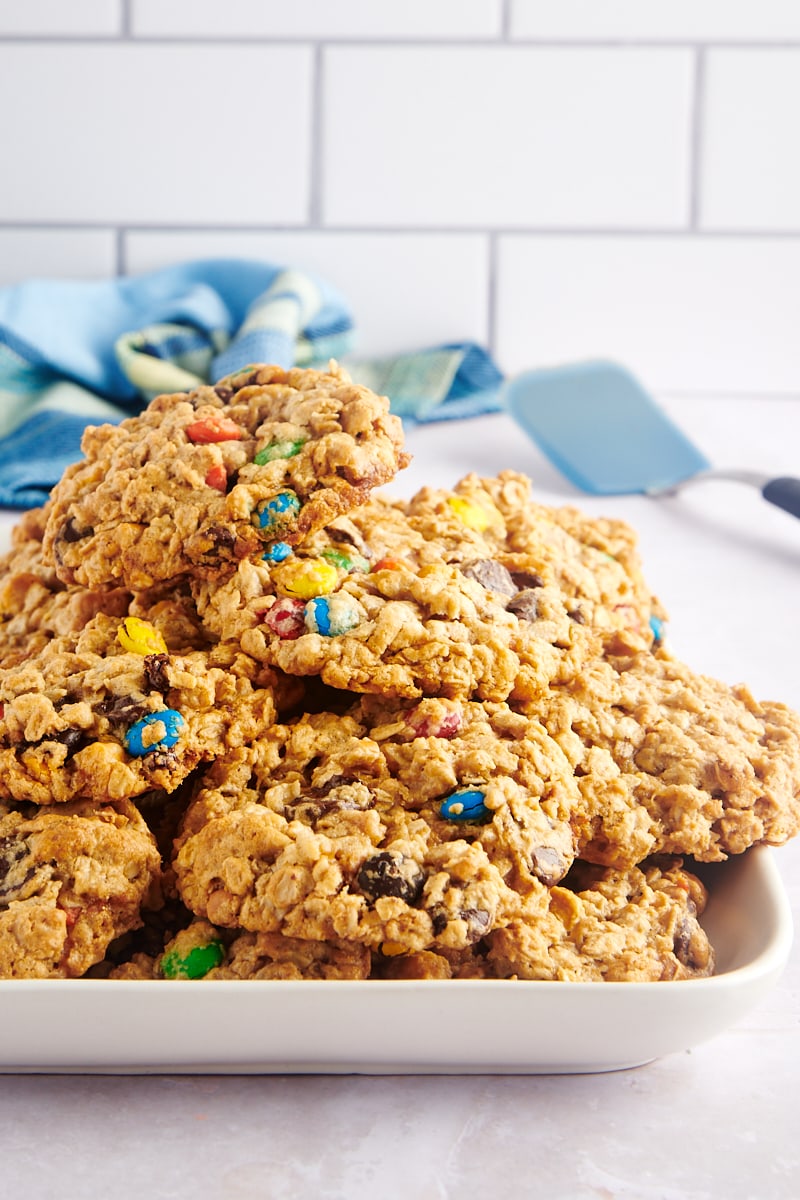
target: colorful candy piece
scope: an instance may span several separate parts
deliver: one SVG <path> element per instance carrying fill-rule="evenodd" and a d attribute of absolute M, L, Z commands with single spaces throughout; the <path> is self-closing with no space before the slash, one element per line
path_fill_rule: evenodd
<path fill-rule="evenodd" d="M 185 430 L 187 438 L 195 444 L 209 444 L 232 440 L 240 440 L 243 436 L 243 429 L 229 418 L 216 414 L 191 423 Z"/>
<path fill-rule="evenodd" d="M 300 502 L 295 493 L 289 490 L 285 490 L 258 505 L 253 518 L 253 523 L 263 530 L 273 532 L 283 527 L 291 524 L 301 508 Z"/>
<path fill-rule="evenodd" d="M 654 642 L 657 646 L 664 641 L 665 633 L 665 621 L 654 615 L 649 618 L 649 625 L 654 637 Z"/>
<path fill-rule="evenodd" d="M 350 596 L 335 594 L 331 596 L 322 596 L 314 598 L 306 605 L 304 617 L 306 629 L 310 632 L 329 637 L 339 636 L 355 628 L 361 622 L 361 612 Z"/>
<path fill-rule="evenodd" d="M 295 559 L 280 569 L 275 575 L 275 582 L 282 593 L 306 600 L 332 592 L 339 580 L 339 574 L 334 566 L 319 558 L 310 558 L 306 559 Z"/>
<path fill-rule="evenodd" d="M 451 708 L 437 716 L 424 712 L 424 703 L 410 710 L 406 715 L 406 721 L 411 728 L 418 737 L 435 737 L 449 739 L 456 735 L 463 728 L 463 714 L 460 707 Z"/>
<path fill-rule="evenodd" d="M 262 555 L 263 560 L 270 563 L 278 564 L 284 561 L 293 554 L 293 549 L 287 542 L 277 541 L 270 546 Z"/>
<path fill-rule="evenodd" d="M 151 623 L 136 617 L 126 617 L 122 622 L 117 633 L 117 639 L 123 648 L 127 651 L 144 656 L 167 653 L 167 646 L 162 635 Z"/>
<path fill-rule="evenodd" d="M 447 503 L 458 518 L 465 526 L 478 532 L 483 532 L 496 522 L 496 518 L 483 507 L 458 496 L 452 496 L 447 499 Z"/>
<path fill-rule="evenodd" d="M 127 730 L 124 741 L 128 752 L 135 757 L 141 757 L 157 749 L 169 749 L 176 744 L 185 725 L 184 717 L 176 710 L 170 708 L 145 715 Z"/>
<path fill-rule="evenodd" d="M 375 572 L 383 570 L 398 570 L 400 569 L 411 570 L 409 563 L 402 559 L 389 556 L 384 556 L 373 565 L 372 570 Z"/>
<path fill-rule="evenodd" d="M 167 979 L 201 979 L 211 970 L 221 964 L 225 955 L 221 941 L 213 941 L 206 944 L 195 946 L 182 955 L 177 948 L 165 952 L 160 964 L 160 972 Z"/>
<path fill-rule="evenodd" d="M 205 484 L 223 493 L 226 493 L 228 480 L 227 471 L 223 465 L 219 464 L 210 468 L 205 477 Z"/>
<path fill-rule="evenodd" d="M 286 640 L 295 640 L 307 631 L 304 619 L 305 604 L 302 600 L 289 597 L 280 597 L 266 613 L 264 621 L 268 628 L 280 638 Z"/>
<path fill-rule="evenodd" d="M 368 561 L 362 556 L 354 552 L 348 554 L 329 547 L 321 552 L 323 558 L 335 567 L 350 573 L 355 571 L 368 572 L 370 568 Z"/>
<path fill-rule="evenodd" d="M 485 804 L 485 793 L 478 789 L 466 789 L 454 793 L 441 803 L 440 814 L 444 819 L 457 822 L 484 822 L 491 819 L 492 814 Z"/>
<path fill-rule="evenodd" d="M 294 440 L 289 439 L 273 441 L 256 453 L 254 457 L 255 465 L 262 466 L 278 459 L 287 459 L 297 455 L 307 439 L 302 437 Z"/>

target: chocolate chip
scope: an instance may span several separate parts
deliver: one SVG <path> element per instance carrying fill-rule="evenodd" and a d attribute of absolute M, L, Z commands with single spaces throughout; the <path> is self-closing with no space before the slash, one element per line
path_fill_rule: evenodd
<path fill-rule="evenodd" d="M 488 932 L 491 921 L 490 914 L 485 910 L 473 908 L 468 908 L 460 912 L 459 917 L 466 922 L 468 929 L 468 940 L 470 944 L 477 942 Z"/>
<path fill-rule="evenodd" d="M 149 711 L 148 707 L 128 696 L 109 696 L 98 704 L 98 711 L 113 723 L 124 724 L 131 724 L 138 720 Z"/>
<path fill-rule="evenodd" d="M 446 914 L 443 910 L 439 909 L 432 912 L 432 923 L 434 935 L 439 936 L 445 929 L 448 923 L 448 918 Z"/>
<path fill-rule="evenodd" d="M 520 620 L 533 621 L 538 618 L 538 602 L 535 590 L 530 588 L 518 592 L 508 604 L 507 609 L 516 615 Z"/>
<path fill-rule="evenodd" d="M 495 560 L 476 560 L 461 567 L 462 573 L 469 578 L 473 579 L 487 589 L 509 596 L 514 596 L 518 590 L 510 573 L 503 565 Z"/>
<path fill-rule="evenodd" d="M 397 852 L 387 851 L 378 854 L 366 860 L 358 872 L 357 881 L 362 891 L 368 898 L 375 900 L 381 897 L 396 897 L 413 906 L 419 901 L 425 881 L 424 872 L 415 861 Z"/>
<path fill-rule="evenodd" d="M 223 403 L 228 403 L 233 397 L 235 393 L 231 388 L 224 386 L 216 386 L 213 390 Z"/>
<path fill-rule="evenodd" d="M 531 571 L 512 571 L 511 576 L 518 590 L 522 590 L 538 588 L 545 586 L 544 581 L 538 573 Z"/>
<path fill-rule="evenodd" d="M 371 558 L 371 551 L 366 545 L 361 537 L 356 535 L 349 531 L 331 526 L 325 531 L 332 542 L 344 543 L 352 546 L 357 549 L 362 556 L 366 558 Z"/>
<path fill-rule="evenodd" d="M 227 527 L 223 526 L 212 526 L 206 531 L 214 544 L 219 549 L 231 549 L 235 546 L 236 538 L 234 531 Z"/>
<path fill-rule="evenodd" d="M 144 766 L 151 770 L 163 769 L 168 770 L 174 769 L 178 763 L 178 757 L 174 748 L 170 748 L 155 746 L 152 750 L 148 751 L 140 760 Z"/>
<path fill-rule="evenodd" d="M 79 529 L 76 524 L 73 517 L 69 517 L 62 526 L 59 535 L 60 539 L 67 542 L 72 543 L 82 540 L 93 535 L 95 530 L 91 527 L 87 527 L 84 529 Z"/>
<path fill-rule="evenodd" d="M 27 844 L 19 838 L 14 836 L 8 836 L 0 839 L 0 886 L 4 883 L 11 869 L 27 855 L 28 851 Z"/>
<path fill-rule="evenodd" d="M 145 655 L 144 662 L 144 671 L 145 679 L 151 690 L 157 691 L 163 695 L 170 689 L 170 683 L 167 675 L 166 668 L 169 662 L 169 655 L 165 653 Z"/>
<path fill-rule="evenodd" d="M 586 624 L 586 618 L 580 609 L 575 609 L 568 612 L 568 616 L 578 624 Z"/>
<path fill-rule="evenodd" d="M 708 943 L 698 922 L 695 915 L 696 909 L 692 901 L 687 903 L 687 913 L 682 918 L 676 929 L 673 942 L 673 950 L 678 961 L 688 968 L 694 970 L 701 970 L 708 966 L 709 958 Z"/>
<path fill-rule="evenodd" d="M 54 736 L 53 740 L 65 745 L 67 748 L 67 756 L 70 757 L 87 743 L 87 739 L 83 730 L 75 728 L 68 728 Z"/>
<path fill-rule="evenodd" d="M 547 886 L 552 886 L 561 880 L 566 873 L 567 865 L 560 854 L 554 848 L 543 846 L 534 849 L 531 856 L 531 870 L 541 882 Z"/>

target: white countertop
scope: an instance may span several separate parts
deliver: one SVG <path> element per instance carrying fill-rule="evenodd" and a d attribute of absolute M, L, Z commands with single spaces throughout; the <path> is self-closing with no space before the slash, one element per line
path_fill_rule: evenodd
<path fill-rule="evenodd" d="M 541 1196 L 567 1200 L 794 1200 L 800 1194 L 795 1095 L 800 1077 L 800 943 L 776 989 L 745 1020 L 699 1047 L 630 1071 L 599 1075 L 532 1077 L 219 1077 L 0 1076 L 0 1144 L 5 1151 L 3 1194 L 88 1200 L 99 1196 L 208 1197 L 217 1200 L 336 1198 L 371 1200 Z M 584 497 L 568 487 L 505 416 L 413 429 L 407 441 L 416 458 L 394 490 L 406 496 L 423 483 L 450 485 L 470 469 L 489 475 L 509 466 L 533 475 L 541 501 L 624 517 L 638 529 L 647 577 L 671 615 L 669 634 L 673 650 L 697 670 L 750 686 L 756 696 L 800 706 L 800 663 L 797 616 L 800 593 L 800 521 L 769 506 L 755 491 L 740 484 L 707 483 L 668 500 Z M 777 474 L 800 474 L 800 402 L 731 400 L 667 400 L 665 405 L 718 466 L 758 468 Z M 797 920 L 800 909 L 800 839 L 774 852 Z M 0 534 L 6 534 L 14 515 L 0 513 Z"/>

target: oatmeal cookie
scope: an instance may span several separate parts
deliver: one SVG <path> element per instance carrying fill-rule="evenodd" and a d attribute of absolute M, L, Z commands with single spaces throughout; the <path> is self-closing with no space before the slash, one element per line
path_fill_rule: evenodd
<path fill-rule="evenodd" d="M 367 696 L 346 714 L 316 713 L 274 728 L 256 743 L 227 756 L 210 767 L 186 815 L 173 862 L 180 894 L 188 908 L 219 926 L 314 940 L 338 940 L 398 951 L 469 945 L 523 913 L 566 873 L 574 857 L 570 813 L 576 797 L 575 783 L 565 758 L 537 721 L 513 713 L 507 706 L 429 699 L 409 706 Z"/>
<path fill-rule="evenodd" d="M 699 861 L 717 861 L 757 843 L 781 844 L 800 830 L 800 716 L 780 703 L 758 703 L 744 686 L 733 687 L 698 674 L 664 654 L 641 654 L 597 660 L 564 686 L 557 686 L 532 708 L 572 763 L 582 797 L 581 811 L 573 817 L 581 858 L 622 869 L 656 853 L 692 854 Z"/>
<path fill-rule="evenodd" d="M 452 978 L 482 978 L 587 982 L 654 981 L 705 977 L 713 973 L 714 953 L 698 918 L 704 910 L 708 894 L 698 877 L 684 870 L 680 859 L 663 859 L 624 871 L 576 863 L 566 880 L 552 888 L 536 918 L 511 921 L 507 926 L 489 933 L 477 947 L 455 952 L 429 951 L 390 958 L 375 953 L 373 970 L 385 978 L 407 979 Z"/>
<path fill-rule="evenodd" d="M 534 502 L 529 478 L 513 471 L 503 471 L 495 478 L 482 478 L 472 473 L 458 482 L 452 491 L 423 487 L 410 502 L 407 509 L 410 522 L 428 537 L 442 542 L 449 561 L 488 558 L 500 563 L 512 577 L 527 602 L 536 604 L 538 589 L 549 586 L 559 592 L 572 619 L 618 637 L 627 650 L 645 649 L 661 638 L 666 613 L 645 582 L 635 533 L 625 522 L 601 517 L 592 518 L 572 507 L 551 507 Z"/>
<path fill-rule="evenodd" d="M 155 788 L 171 792 L 197 764 L 247 742 L 269 726 L 274 718 L 275 675 L 227 649 L 182 649 L 183 623 L 176 616 L 176 602 L 164 601 L 148 611 L 149 620 L 96 615 L 78 635 L 51 638 L 39 652 L 0 674 L 0 795 L 45 805 L 88 796 L 100 801 L 135 796 Z"/>
<path fill-rule="evenodd" d="M 219 929 L 202 919 L 196 919 L 168 942 L 163 953 L 155 956 L 139 953 L 112 969 L 107 977 L 111 979 L 222 980 L 365 980 L 370 976 L 371 956 L 367 947 L 356 943 L 311 941 L 265 933 L 240 933 Z"/>
<path fill-rule="evenodd" d="M 241 559 L 262 553 L 273 542 L 294 546 L 315 530 L 364 501 L 372 488 L 389 481 L 406 464 L 400 420 L 389 413 L 389 400 L 351 382 L 344 371 L 332 362 L 327 372 L 266 366 L 248 367 L 214 386 L 156 398 L 142 414 L 118 424 L 88 428 L 83 439 L 84 460 L 68 468 L 54 492 L 44 540 L 45 555 L 63 581 L 93 587 L 123 584 L 137 590 L 186 574 L 211 578 L 230 571 Z"/>
<path fill-rule="evenodd" d="M 67 586 L 58 579 L 53 569 L 44 564 L 42 558 L 42 542 L 49 505 L 27 512 L 12 530 L 12 549 L 0 558 L 0 669 L 15 665 L 42 648 L 51 637 L 78 632 L 98 611 L 121 616 L 126 614 L 132 596 L 123 589 L 98 590 Z"/>
<path fill-rule="evenodd" d="M 207 581 L 194 582 L 193 590 L 203 622 L 213 636 L 238 643 L 246 654 L 296 676 L 317 675 L 334 688 L 398 697 L 474 695 L 483 700 L 501 701 L 514 689 L 527 699 L 547 688 L 553 679 L 569 677 L 597 649 L 592 633 L 571 619 L 558 590 L 541 584 L 534 603 L 501 563 L 486 557 L 490 550 L 480 546 L 481 557 L 460 563 L 447 561 L 445 545 L 414 528 L 401 505 L 376 497 L 351 514 L 331 524 L 279 563 L 244 561 L 231 578 L 218 587 Z"/>
<path fill-rule="evenodd" d="M 157 904 L 161 861 L 155 842 L 136 808 L 127 801 L 94 805 L 84 801 L 49 809 L 2 805 L 0 819 L 0 978 L 78 977 L 103 958 L 110 941 L 141 923 L 140 910 L 147 903 Z"/>

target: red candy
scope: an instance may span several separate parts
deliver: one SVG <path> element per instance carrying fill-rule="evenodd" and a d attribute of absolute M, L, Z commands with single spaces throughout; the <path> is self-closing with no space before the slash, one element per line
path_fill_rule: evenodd
<path fill-rule="evenodd" d="M 461 730 L 463 723 L 463 717 L 460 709 L 451 709 L 446 711 L 438 721 L 415 707 L 406 714 L 406 720 L 418 737 L 436 737 L 448 739 L 453 737 Z"/>
<path fill-rule="evenodd" d="M 197 421 L 187 426 L 185 432 L 190 441 L 197 444 L 203 444 L 214 443 L 231 440 L 240 440 L 243 436 L 243 430 L 233 421 L 226 417 L 214 415 Z"/>
<path fill-rule="evenodd" d="M 374 571 L 387 570 L 410 569 L 408 563 L 402 559 L 386 556 L 375 563 L 372 569 Z"/>
<path fill-rule="evenodd" d="M 211 468 L 205 477 L 205 484 L 225 494 L 227 487 L 227 473 L 223 465 L 218 465 Z"/>
<path fill-rule="evenodd" d="M 264 619 L 268 628 L 280 638 L 286 640 L 294 640 L 306 632 L 304 618 L 305 600 L 285 597 L 279 599 L 267 612 Z"/>

